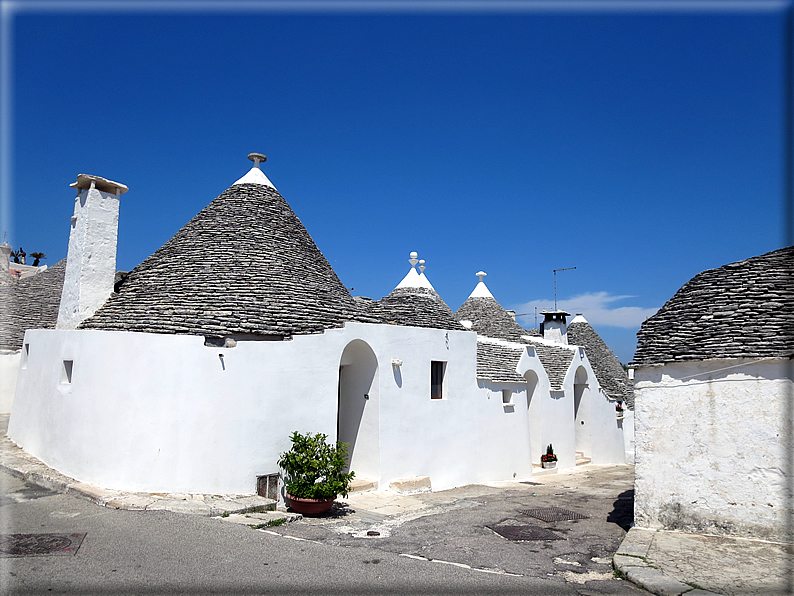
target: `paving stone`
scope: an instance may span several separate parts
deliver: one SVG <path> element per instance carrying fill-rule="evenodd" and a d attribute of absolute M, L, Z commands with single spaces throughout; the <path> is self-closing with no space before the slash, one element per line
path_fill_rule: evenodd
<path fill-rule="evenodd" d="M 129 494 L 110 499 L 106 502 L 106 506 L 118 509 L 131 510 L 145 510 L 150 505 L 154 503 L 157 499 L 153 497 L 135 494 Z"/>
<path fill-rule="evenodd" d="M 624 567 L 634 566 L 639 567 L 646 567 L 648 564 L 642 559 L 635 556 L 628 556 L 624 554 L 616 554 L 613 558 L 614 566 L 622 571 Z"/>
<path fill-rule="evenodd" d="M 617 554 L 629 555 L 637 557 L 647 557 L 648 551 L 654 537 L 655 532 L 651 530 L 646 530 L 635 528 L 631 528 L 618 549 Z"/>
<path fill-rule="evenodd" d="M 643 587 L 647 590 L 660 596 L 678 596 L 683 593 L 692 590 L 692 587 L 665 575 L 659 570 L 649 567 L 628 567 L 625 573 L 629 580 Z"/>
<path fill-rule="evenodd" d="M 209 516 L 211 515 L 211 508 L 205 503 L 192 500 L 180 500 L 158 499 L 150 505 L 146 507 L 146 511 L 164 510 L 179 513 L 195 514 Z"/>

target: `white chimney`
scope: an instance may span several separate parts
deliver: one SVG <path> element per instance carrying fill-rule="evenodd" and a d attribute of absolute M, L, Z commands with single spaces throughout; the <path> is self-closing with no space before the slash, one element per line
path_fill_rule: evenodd
<path fill-rule="evenodd" d="M 72 217 L 66 268 L 57 324 L 57 329 L 74 329 L 103 305 L 113 291 L 116 268 L 116 255 L 119 208 L 119 197 L 128 190 L 127 186 L 96 176 L 80 174 L 76 182 L 69 185 L 77 189 L 74 213 Z"/>
<path fill-rule="evenodd" d="M 555 341 L 559 343 L 568 344 L 567 335 L 567 321 L 566 317 L 571 314 L 561 310 L 553 311 L 541 311 L 544 316 L 544 320 L 541 324 L 541 331 L 544 339 Z"/>

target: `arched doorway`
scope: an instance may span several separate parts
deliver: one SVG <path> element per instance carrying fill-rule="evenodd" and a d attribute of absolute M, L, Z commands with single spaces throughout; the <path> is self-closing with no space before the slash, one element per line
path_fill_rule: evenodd
<path fill-rule="evenodd" d="M 380 471 L 379 440 L 379 413 L 378 368 L 377 358 L 369 345 L 361 340 L 354 340 L 346 346 L 341 356 L 339 373 L 337 435 L 339 441 L 349 443 L 349 469 L 355 472 L 357 478 L 363 479 L 378 480 Z"/>
<path fill-rule="evenodd" d="M 574 382 L 574 414 L 575 436 L 575 451 L 580 452 L 586 457 L 589 457 L 591 451 L 590 400 L 590 395 L 587 371 L 581 365 L 576 372 Z"/>
<path fill-rule="evenodd" d="M 530 459 L 532 464 L 539 464 L 541 455 L 544 453 L 542 442 L 542 435 L 541 400 L 537 390 L 538 382 L 538 376 L 534 371 L 529 370 L 523 375 L 527 383 L 526 391 L 527 401 L 527 423 L 528 427 Z"/>

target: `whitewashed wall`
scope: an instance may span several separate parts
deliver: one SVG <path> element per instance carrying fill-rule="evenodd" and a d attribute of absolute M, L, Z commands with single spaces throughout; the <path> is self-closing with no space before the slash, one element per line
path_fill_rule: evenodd
<path fill-rule="evenodd" d="M 20 350 L 0 350 L 0 413 L 7 414 L 11 412 L 20 361 Z"/>
<path fill-rule="evenodd" d="M 30 453 L 67 475 L 104 487 L 140 491 L 253 493 L 256 475 L 277 472 L 277 455 L 289 447 L 288 437 L 292 430 L 322 432 L 336 438 L 339 367 L 346 345 L 360 339 L 372 348 L 378 360 L 379 392 L 363 408 L 380 407 L 378 437 L 363 437 L 380 445 L 380 477 L 375 478 L 385 487 L 389 480 L 417 475 L 430 476 L 434 487 L 440 489 L 478 481 L 491 466 L 479 453 L 479 426 L 491 424 L 477 417 L 476 342 L 475 333 L 352 323 L 341 329 L 281 342 L 239 342 L 235 348 L 207 348 L 200 337 L 98 331 L 32 330 L 25 337 L 31 348 L 26 369 L 21 370 L 8 435 Z M 447 361 L 445 400 L 430 400 L 430 360 Z M 73 360 L 71 384 L 64 382 L 63 360 Z M 402 359 L 402 367 L 392 367 L 391 359 Z M 493 418 L 502 419 L 501 405 Z M 495 422 L 495 435 L 503 429 Z"/>
<path fill-rule="evenodd" d="M 67 475 L 107 488 L 156 492 L 253 493 L 256 475 L 276 473 L 278 455 L 288 448 L 291 431 L 322 432 L 336 440 L 338 400 L 344 396 L 339 431 L 345 441 L 354 433 L 353 469 L 385 488 L 391 480 L 428 475 L 435 490 L 478 482 L 529 478 L 541 454 L 531 450 L 553 442 L 562 467 L 574 466 L 573 372 L 566 377 L 566 393 L 550 396 L 548 379 L 536 356 L 524 355 L 519 374 L 532 370 L 539 376 L 533 399 L 539 420 L 528 411 L 525 384 L 486 385 L 476 380 L 476 333 L 350 323 L 346 327 L 284 341 L 240 341 L 235 348 L 206 347 L 201 337 L 81 330 L 31 330 L 25 336 L 30 349 L 26 367 L 20 371 L 8 435 L 30 453 Z M 577 353 L 572 371 L 584 366 L 591 383 L 591 411 L 587 420 L 599 437 L 589 454 L 595 463 L 623 463 L 623 439 L 615 424 L 614 407 L 601 396 L 589 363 Z M 430 399 L 430 361 L 446 361 L 444 399 Z M 503 407 L 501 389 L 513 388 L 513 407 Z M 72 361 L 71 382 L 66 382 L 63 361 Z M 613 441 L 620 446 L 617 457 L 610 452 Z M 543 437 L 531 436 L 538 428 Z"/>
<path fill-rule="evenodd" d="M 791 457 L 792 443 L 786 444 L 785 400 L 792 397 L 792 381 L 787 376 L 788 360 L 759 361 L 733 359 L 702 361 L 638 368 L 635 373 L 635 436 L 636 440 L 635 521 L 638 527 L 674 529 L 693 532 L 743 536 L 774 540 L 782 539 L 788 516 L 794 515 L 791 496 L 786 496 L 787 468 L 786 457 Z"/>

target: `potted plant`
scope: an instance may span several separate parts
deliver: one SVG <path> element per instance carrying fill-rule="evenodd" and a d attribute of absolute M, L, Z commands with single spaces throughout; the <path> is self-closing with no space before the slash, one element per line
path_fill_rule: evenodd
<path fill-rule="evenodd" d="M 623 419 L 624 415 L 624 409 L 621 401 L 618 401 L 615 406 L 617 419 Z"/>
<path fill-rule="evenodd" d="M 281 455 L 278 464 L 285 472 L 285 479 L 286 496 L 290 507 L 297 512 L 309 516 L 322 514 L 329 510 L 338 495 L 347 496 L 354 472 L 344 473 L 347 462 L 347 451 L 350 444 L 337 442 L 334 446 L 327 442 L 327 435 L 320 433 L 313 435 L 309 433 L 303 435 L 295 431 L 291 436 L 292 448 Z"/>
<path fill-rule="evenodd" d="M 541 464 L 543 468 L 556 468 L 557 457 L 554 453 L 552 444 L 549 444 L 546 450 L 546 454 L 541 456 Z"/>

